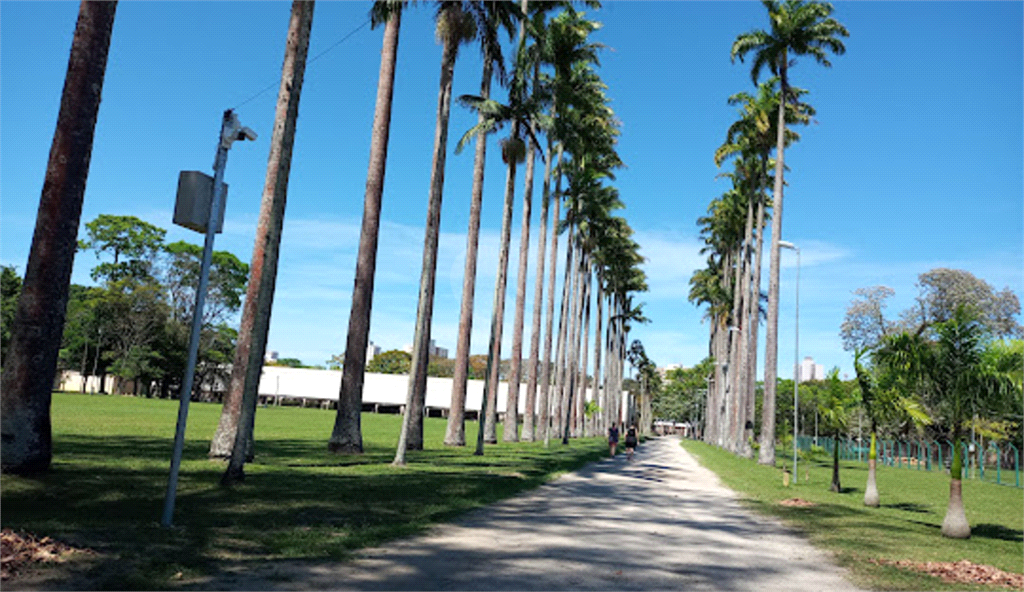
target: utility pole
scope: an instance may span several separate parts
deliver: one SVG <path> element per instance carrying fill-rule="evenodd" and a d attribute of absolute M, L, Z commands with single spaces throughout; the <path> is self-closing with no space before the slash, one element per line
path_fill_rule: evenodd
<path fill-rule="evenodd" d="M 222 212 L 226 188 L 223 181 L 227 160 L 228 151 L 234 141 L 244 139 L 255 140 L 257 136 L 250 128 L 240 126 L 236 115 L 231 109 L 224 111 L 214 165 L 214 174 L 208 220 L 205 225 L 205 240 L 199 279 L 195 301 L 186 368 L 182 384 L 174 445 L 161 525 L 170 528 L 172 522 L 180 464 L 183 451 L 185 433 L 197 359 L 204 304 L 208 283 L 215 235 L 222 225 Z"/>

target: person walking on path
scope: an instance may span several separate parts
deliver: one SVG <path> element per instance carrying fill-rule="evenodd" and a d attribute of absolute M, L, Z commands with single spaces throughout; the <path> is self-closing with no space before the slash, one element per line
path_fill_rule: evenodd
<path fill-rule="evenodd" d="M 628 461 L 632 460 L 635 449 L 638 445 L 637 430 L 635 425 L 631 425 L 628 429 L 625 439 L 625 448 L 628 455 Z"/>
<path fill-rule="evenodd" d="M 619 438 L 619 428 L 617 424 L 614 424 L 608 428 L 608 439 L 610 454 L 610 456 L 614 457 L 616 453 L 616 449 L 618 444 Z"/>

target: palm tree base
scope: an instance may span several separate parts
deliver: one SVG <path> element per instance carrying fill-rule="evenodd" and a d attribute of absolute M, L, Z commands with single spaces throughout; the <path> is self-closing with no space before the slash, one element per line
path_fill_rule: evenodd
<path fill-rule="evenodd" d="M 869 459 L 869 468 L 867 484 L 865 488 L 864 503 L 865 506 L 874 507 L 879 507 L 880 503 L 879 495 L 876 483 L 876 459 Z"/>
<path fill-rule="evenodd" d="M 941 529 L 942 535 L 949 538 L 964 539 L 970 538 L 971 534 L 971 529 L 964 510 L 962 495 L 962 481 L 959 479 L 951 479 L 949 501 L 946 514 Z"/>
<path fill-rule="evenodd" d="M 353 443 L 341 443 L 332 441 L 328 443 L 328 450 L 333 453 L 338 454 L 362 454 L 363 452 L 362 447 Z"/>

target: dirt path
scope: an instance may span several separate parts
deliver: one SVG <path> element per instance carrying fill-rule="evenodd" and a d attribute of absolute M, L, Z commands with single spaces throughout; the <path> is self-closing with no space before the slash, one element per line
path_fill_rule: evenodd
<path fill-rule="evenodd" d="M 533 491 L 470 514 L 454 523 L 437 527 L 430 534 L 363 551 L 355 561 L 338 564 L 283 562 L 226 569 L 218 577 L 191 584 L 204 589 L 297 590 L 320 589 L 390 590 L 642 590 L 665 589 L 708 590 L 797 590 L 838 592 L 855 589 L 825 555 L 774 520 L 752 514 L 737 503 L 735 494 L 722 486 L 715 475 L 698 464 L 671 436 L 647 441 L 629 463 L 623 455 L 598 462 Z"/>

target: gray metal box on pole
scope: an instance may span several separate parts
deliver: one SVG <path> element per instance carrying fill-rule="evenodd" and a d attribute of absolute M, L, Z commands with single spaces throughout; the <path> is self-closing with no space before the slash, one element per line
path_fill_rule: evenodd
<path fill-rule="evenodd" d="M 178 225 L 205 234 L 208 221 L 211 219 L 210 211 L 213 198 L 213 177 L 199 171 L 180 171 L 173 222 Z M 228 186 L 224 183 L 224 198 L 220 203 L 220 210 L 216 219 L 220 222 L 214 232 L 222 233 Z"/>

